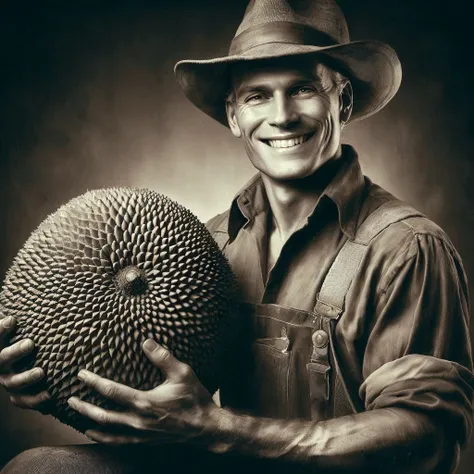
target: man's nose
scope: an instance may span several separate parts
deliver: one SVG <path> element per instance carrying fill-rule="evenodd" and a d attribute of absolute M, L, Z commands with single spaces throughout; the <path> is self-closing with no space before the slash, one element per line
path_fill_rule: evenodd
<path fill-rule="evenodd" d="M 293 103 L 292 99 L 282 94 L 276 94 L 273 99 L 271 109 L 268 120 L 271 125 L 277 126 L 282 128 L 287 127 L 291 124 L 297 122 L 298 118 L 298 112 L 294 103 Z"/>

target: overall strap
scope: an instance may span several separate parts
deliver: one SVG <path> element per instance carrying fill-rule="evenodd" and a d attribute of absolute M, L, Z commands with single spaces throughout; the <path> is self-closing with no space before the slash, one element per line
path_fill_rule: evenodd
<path fill-rule="evenodd" d="M 358 397 L 350 393 L 345 383 L 338 363 L 334 345 L 334 333 L 335 325 L 345 309 L 345 302 L 346 296 L 364 258 L 369 247 L 370 242 L 385 229 L 395 223 L 411 217 L 422 216 L 420 212 L 397 200 L 386 202 L 380 206 L 367 217 L 357 230 L 354 239 L 347 240 L 333 262 L 318 294 L 314 312 L 321 317 L 324 329 L 317 331 L 312 335 L 314 344 L 312 361 L 329 364 L 327 350 L 329 349 L 335 370 L 334 391 L 334 417 L 352 411 L 353 413 L 363 410 L 358 404 Z M 328 342 L 324 348 L 319 347 L 322 333 L 327 334 L 329 338 Z"/>
<path fill-rule="evenodd" d="M 334 261 L 322 285 L 315 308 L 315 312 L 326 317 L 337 320 L 343 312 L 346 295 L 372 240 L 386 228 L 395 223 L 411 217 L 422 216 L 420 212 L 396 200 L 384 203 L 369 215 L 357 230 L 353 240 L 347 240 Z"/>

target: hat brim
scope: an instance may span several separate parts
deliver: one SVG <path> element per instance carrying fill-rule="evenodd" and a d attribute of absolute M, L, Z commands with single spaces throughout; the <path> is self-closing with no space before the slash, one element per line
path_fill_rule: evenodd
<path fill-rule="evenodd" d="M 395 95 L 401 83 L 402 73 L 401 64 L 395 51 L 387 44 L 376 41 L 356 41 L 324 47 L 283 43 L 268 43 L 253 48 L 244 54 L 204 60 L 184 60 L 177 63 L 175 67 L 176 78 L 189 100 L 202 111 L 224 125 L 228 126 L 225 107 L 225 100 L 231 85 L 230 66 L 236 63 L 293 56 L 316 54 L 328 58 L 332 67 L 351 80 L 354 96 L 353 110 L 350 121 L 360 120 L 374 114 L 385 106 Z"/>

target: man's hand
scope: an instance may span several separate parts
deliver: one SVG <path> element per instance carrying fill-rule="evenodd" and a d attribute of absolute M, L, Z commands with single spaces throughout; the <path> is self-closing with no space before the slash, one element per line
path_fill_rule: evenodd
<path fill-rule="evenodd" d="M 44 377 L 44 371 L 40 368 L 36 368 L 17 373 L 12 369 L 12 365 L 24 357 L 31 353 L 34 348 L 34 342 L 30 339 L 25 339 L 8 346 L 7 341 L 14 331 L 16 324 L 15 318 L 11 317 L 4 318 L 0 312 L 0 384 L 6 388 L 13 404 L 21 408 L 33 409 L 41 412 L 45 414 L 48 413 L 48 403 L 51 398 L 49 393 L 41 389 L 40 383 Z"/>
<path fill-rule="evenodd" d="M 200 383 L 190 368 L 177 360 L 163 348 L 149 339 L 143 346 L 147 356 L 163 373 L 166 378 L 162 384 L 150 391 L 139 391 L 86 372 L 83 379 L 86 384 L 126 408 L 124 412 L 103 409 L 73 397 L 69 401 L 74 409 L 101 425 L 100 429 L 85 432 L 92 440 L 109 444 L 151 443 L 190 441 L 215 453 L 232 452 L 265 460 L 289 461 L 292 466 L 283 465 L 286 472 L 299 466 L 311 472 L 339 473 L 346 472 L 428 473 L 450 456 L 452 447 L 446 444 L 444 430 L 425 414 L 397 407 L 383 408 L 320 422 L 300 420 L 261 418 L 236 413 L 214 404 L 210 395 Z"/>
<path fill-rule="evenodd" d="M 221 410 L 213 401 L 211 396 L 199 381 L 190 367 L 175 358 L 165 349 L 149 338 L 143 345 L 143 350 L 152 363 L 161 370 L 165 380 L 157 387 L 148 391 L 140 391 L 101 377 L 85 370 L 79 372 L 79 378 L 87 385 L 111 400 L 127 408 L 121 412 L 104 409 L 80 400 L 76 397 L 71 397 L 68 402 L 72 408 L 101 425 L 102 429 L 86 431 L 86 435 L 94 441 L 109 444 L 120 444 L 141 443 L 150 444 L 172 441 L 177 442 L 191 440 L 202 436 L 206 431 L 212 416 Z"/>

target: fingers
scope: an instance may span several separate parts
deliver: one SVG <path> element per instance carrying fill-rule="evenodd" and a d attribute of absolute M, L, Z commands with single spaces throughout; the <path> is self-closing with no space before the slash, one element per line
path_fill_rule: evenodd
<path fill-rule="evenodd" d="M 144 397 L 143 393 L 127 386 L 99 376 L 86 370 L 81 370 L 78 375 L 78 378 L 89 387 L 95 390 L 107 398 L 125 406 L 132 406 L 136 407 L 139 399 Z"/>
<path fill-rule="evenodd" d="M 90 439 L 99 443 L 113 445 L 140 444 L 146 445 L 152 443 L 156 445 L 157 441 L 162 442 L 166 442 L 171 441 L 171 438 L 165 437 L 158 439 L 155 434 L 152 436 L 147 436 L 131 434 L 114 434 L 106 431 L 96 430 L 86 430 L 85 435 L 90 438 Z"/>
<path fill-rule="evenodd" d="M 76 397 L 71 397 L 68 401 L 69 406 L 77 412 L 103 426 L 123 426 L 139 430 L 146 429 L 145 424 L 141 418 L 134 414 L 126 412 L 118 412 L 101 408 L 97 406 L 81 400 Z"/>
<path fill-rule="evenodd" d="M 179 381 L 190 376 L 193 372 L 191 368 L 188 365 L 181 362 L 177 359 L 167 350 L 153 340 L 148 338 L 143 345 L 143 350 L 150 361 L 163 372 L 167 380 Z"/>
<path fill-rule="evenodd" d="M 51 396 L 48 392 L 44 391 L 38 394 L 34 395 L 26 395 L 14 394 L 10 395 L 10 399 L 12 403 L 16 406 L 20 408 L 31 409 L 39 411 L 46 413 L 48 412 L 48 404 L 51 400 Z"/>
<path fill-rule="evenodd" d="M 8 317 L 0 320 L 0 385 L 3 385 L 9 393 L 11 402 L 16 406 L 20 408 L 37 410 L 45 414 L 50 412 L 48 407 L 52 397 L 47 391 L 39 391 L 41 387 L 35 390 L 39 393 L 33 394 L 18 393 L 30 388 L 42 380 L 45 374 L 42 368 L 35 368 L 19 373 L 11 373 L 11 365 L 22 358 L 31 353 L 35 346 L 31 339 L 25 339 L 17 342 L 9 346 L 5 347 L 5 343 L 7 338 L 14 330 L 16 326 L 16 319 L 12 317 Z"/>
<path fill-rule="evenodd" d="M 34 347 L 34 342 L 30 339 L 25 339 L 5 348 L 0 351 L 0 372 L 7 370 L 11 364 L 17 361 L 32 351 Z"/>
<path fill-rule="evenodd" d="M 16 319 L 12 317 L 7 317 L 0 319 L 0 352 L 1 351 L 5 345 L 5 340 L 7 335 L 11 333 L 14 329 L 16 325 Z M 0 311 L 0 318 L 4 315 Z"/>
<path fill-rule="evenodd" d="M 3 385 L 8 391 L 13 392 L 25 389 L 30 387 L 36 384 L 44 378 L 44 373 L 43 369 L 39 368 L 34 368 L 21 373 L 16 374 L 12 374 L 0 375 L 0 385 Z"/>
<path fill-rule="evenodd" d="M 142 438 L 138 436 L 130 435 L 117 435 L 97 430 L 87 430 L 85 433 L 87 437 L 93 441 L 104 444 L 114 445 L 137 444 L 142 443 Z"/>

